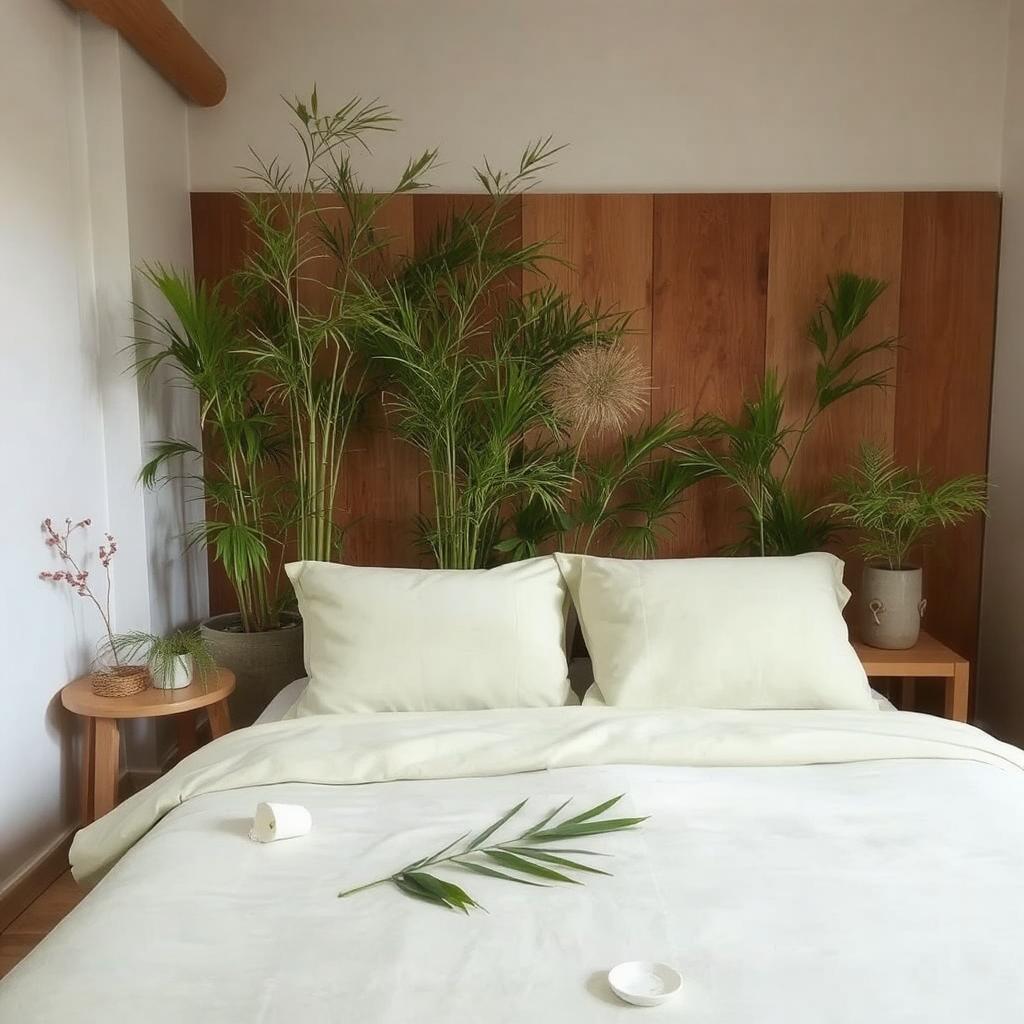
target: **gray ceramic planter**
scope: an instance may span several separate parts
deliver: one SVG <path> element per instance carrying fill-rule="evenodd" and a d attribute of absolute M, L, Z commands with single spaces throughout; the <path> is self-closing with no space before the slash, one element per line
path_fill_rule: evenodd
<path fill-rule="evenodd" d="M 296 614 L 286 613 L 282 616 L 283 628 L 264 632 L 247 633 L 240 631 L 240 617 L 236 614 L 214 616 L 201 624 L 201 632 L 217 665 L 235 672 L 236 688 L 230 700 L 231 715 L 234 726 L 250 725 L 277 693 L 289 683 L 305 675 L 303 660 L 303 630 L 301 618 Z"/>
<path fill-rule="evenodd" d="M 874 566 L 864 566 L 859 597 L 860 615 L 860 636 L 864 643 L 877 648 L 901 650 L 913 647 L 918 639 L 926 602 L 922 598 L 922 570 L 918 568 L 893 570 Z"/>

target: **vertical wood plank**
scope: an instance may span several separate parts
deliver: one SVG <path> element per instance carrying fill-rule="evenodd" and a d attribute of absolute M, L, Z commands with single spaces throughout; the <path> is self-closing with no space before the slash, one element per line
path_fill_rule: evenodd
<path fill-rule="evenodd" d="M 252 238 L 247 226 L 243 199 L 235 193 L 191 193 L 191 214 L 193 245 L 193 271 L 196 279 L 212 286 L 223 281 L 222 295 L 230 302 L 234 295 L 227 278 L 241 267 L 252 243 Z M 209 606 L 211 615 L 235 612 L 238 608 L 234 591 L 220 563 L 208 554 Z M 214 514 L 208 507 L 208 515 Z"/>
<path fill-rule="evenodd" d="M 234 193 L 191 193 L 191 212 L 193 251 L 193 268 L 196 279 L 212 284 L 216 284 L 241 267 L 246 254 L 251 248 L 251 236 L 246 223 L 245 211 L 242 198 Z"/>
<path fill-rule="evenodd" d="M 788 422 L 801 422 L 813 401 L 816 354 L 805 330 L 819 300 L 826 294 L 827 278 L 843 270 L 888 281 L 888 286 L 853 339 L 871 343 L 898 334 L 903 210 L 902 193 L 850 193 L 842 194 L 775 194 L 772 199 L 766 354 L 766 366 L 775 367 L 786 384 Z M 836 474 L 846 470 L 864 440 L 892 450 L 895 415 L 895 390 L 867 388 L 842 399 L 821 415 L 804 444 L 793 471 L 791 481 L 813 501 L 821 500 Z M 876 372 L 899 361 L 884 351 L 866 358 L 859 366 L 862 373 Z M 895 371 L 888 378 L 895 385 Z"/>
<path fill-rule="evenodd" d="M 445 194 L 423 193 L 414 197 L 414 244 L 416 256 L 421 256 L 429 250 L 438 233 L 453 218 L 475 213 L 487 213 L 492 202 L 487 196 L 478 194 Z M 521 297 L 523 289 L 523 275 L 521 270 L 513 270 L 505 274 L 492 285 L 488 297 L 484 300 L 485 310 L 483 318 L 485 322 L 499 311 L 503 302 Z M 521 197 L 511 197 L 500 214 L 503 220 L 497 236 L 502 244 L 519 245 L 523 240 L 523 201 Z M 426 460 L 410 446 L 406 446 L 416 459 L 420 516 L 432 521 L 435 513 L 431 478 Z M 488 334 L 485 330 L 478 339 L 470 340 L 470 348 L 479 351 L 486 347 Z M 434 565 L 429 554 L 419 552 L 419 565 Z"/>
<path fill-rule="evenodd" d="M 985 473 L 987 461 L 1000 213 L 1000 199 L 995 193 L 908 193 L 905 197 L 900 331 L 905 347 L 900 356 L 896 403 L 895 455 L 899 462 L 933 471 L 936 480 L 967 473 Z M 976 657 L 984 520 L 976 519 L 953 530 L 943 531 L 924 552 L 927 629 L 970 660 Z"/>
<path fill-rule="evenodd" d="M 419 560 L 414 527 L 419 508 L 419 485 L 420 461 L 416 452 L 387 428 L 386 413 L 380 394 L 373 394 L 368 401 L 362 422 L 353 428 L 344 457 L 336 520 L 346 528 L 342 560 L 351 564 L 385 566 L 416 566 Z M 414 251 L 414 202 L 412 196 L 396 196 L 384 205 L 375 223 L 376 229 L 390 239 L 388 250 L 380 256 L 384 264 L 392 265 Z"/>
<path fill-rule="evenodd" d="M 656 418 L 677 409 L 686 417 L 713 412 L 733 419 L 741 413 L 743 400 L 755 390 L 764 368 L 770 198 L 766 195 L 658 195 L 654 202 L 653 263 L 653 338 L 652 373 L 654 384 L 652 415 Z M 659 552 L 664 556 L 707 555 L 738 539 L 738 498 L 719 481 L 706 481 L 691 490 L 673 539 Z"/>
<path fill-rule="evenodd" d="M 604 195 L 594 194 L 527 194 L 523 200 L 523 237 L 525 243 L 547 242 L 546 253 L 552 258 L 543 260 L 537 270 L 524 272 L 524 288 L 529 291 L 553 285 L 574 303 L 583 303 L 613 314 L 629 314 L 628 332 L 621 341 L 624 347 L 632 349 L 649 375 L 651 368 L 651 296 L 653 217 L 653 196 L 644 194 Z M 583 454 L 594 459 L 617 451 L 621 442 L 617 435 L 587 437 Z M 630 422 L 629 430 L 641 430 L 651 422 L 650 402 Z M 595 554 L 611 554 L 607 537 L 598 535 L 589 550 Z"/>
<path fill-rule="evenodd" d="M 551 259 L 543 261 L 539 272 L 525 272 L 523 286 L 528 291 L 552 284 L 576 302 L 584 302 L 617 313 L 630 313 L 629 332 L 622 341 L 634 350 L 648 371 L 651 367 L 651 305 L 653 202 L 652 195 L 528 194 L 523 198 L 523 241 L 527 244 L 548 240 Z M 649 409 L 636 420 L 635 428 L 648 424 L 651 419 Z"/>

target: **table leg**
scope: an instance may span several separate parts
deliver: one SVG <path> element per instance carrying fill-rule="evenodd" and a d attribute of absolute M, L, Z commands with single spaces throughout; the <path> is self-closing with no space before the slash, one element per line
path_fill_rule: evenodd
<path fill-rule="evenodd" d="M 902 677 L 900 685 L 900 710 L 905 711 L 913 711 L 916 703 L 915 695 L 916 687 L 916 679 L 913 677 Z"/>
<path fill-rule="evenodd" d="M 180 712 L 176 717 L 178 759 L 179 760 L 194 752 L 197 746 L 196 727 L 196 717 L 193 711 Z"/>
<path fill-rule="evenodd" d="M 94 817 L 98 818 L 112 810 L 116 803 L 116 794 L 120 752 L 119 727 L 116 719 L 99 718 L 94 720 L 94 745 L 93 768 L 94 775 L 93 806 Z"/>
<path fill-rule="evenodd" d="M 950 719 L 961 722 L 967 722 L 968 718 L 969 694 L 969 666 L 967 662 L 954 665 L 954 675 L 946 680 L 945 699 L 945 716 Z"/>
<path fill-rule="evenodd" d="M 209 706 L 207 710 L 212 738 L 216 739 L 231 731 L 230 715 L 227 701 L 226 699 Z"/>
<path fill-rule="evenodd" d="M 95 720 L 91 717 L 83 717 L 83 735 L 81 739 L 81 759 L 79 785 L 79 804 L 80 820 L 83 825 L 89 824 L 95 819 L 93 798 L 94 790 L 95 764 L 94 760 L 95 730 Z"/>

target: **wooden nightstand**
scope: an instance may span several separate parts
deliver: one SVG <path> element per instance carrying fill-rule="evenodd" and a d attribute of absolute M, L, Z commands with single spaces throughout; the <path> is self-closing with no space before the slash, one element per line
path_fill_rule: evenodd
<path fill-rule="evenodd" d="M 916 645 L 907 650 L 885 650 L 871 647 L 855 641 L 854 645 L 869 678 L 887 677 L 900 679 L 900 705 L 905 710 L 912 710 L 914 702 L 916 679 L 933 678 L 944 681 L 944 717 L 963 722 L 967 722 L 969 699 L 969 662 L 927 633 L 922 632 Z"/>
<path fill-rule="evenodd" d="M 111 810 L 115 805 L 120 752 L 118 720 L 177 716 L 179 756 L 185 756 L 197 747 L 195 711 L 206 708 L 212 736 L 216 738 L 230 731 L 230 720 L 227 699 L 236 686 L 232 671 L 217 668 L 205 681 L 198 681 L 179 689 L 149 689 L 127 697 L 104 697 L 92 693 L 90 676 L 82 677 L 64 687 L 60 694 L 64 707 L 85 719 L 81 780 L 81 812 L 84 823 L 89 823 Z"/>

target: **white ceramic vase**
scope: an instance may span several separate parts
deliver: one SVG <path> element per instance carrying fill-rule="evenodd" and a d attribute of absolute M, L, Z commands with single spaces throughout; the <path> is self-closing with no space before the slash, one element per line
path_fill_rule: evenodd
<path fill-rule="evenodd" d="M 926 602 L 922 597 L 922 571 L 919 567 L 895 570 L 867 565 L 863 570 L 860 595 L 860 637 L 867 645 L 883 649 L 901 650 L 913 647 L 918 639 Z"/>
<path fill-rule="evenodd" d="M 182 655 L 173 657 L 168 665 L 161 672 L 154 664 L 149 666 L 154 688 L 175 689 L 186 687 L 191 683 L 194 671 L 194 663 L 192 655 Z"/>

